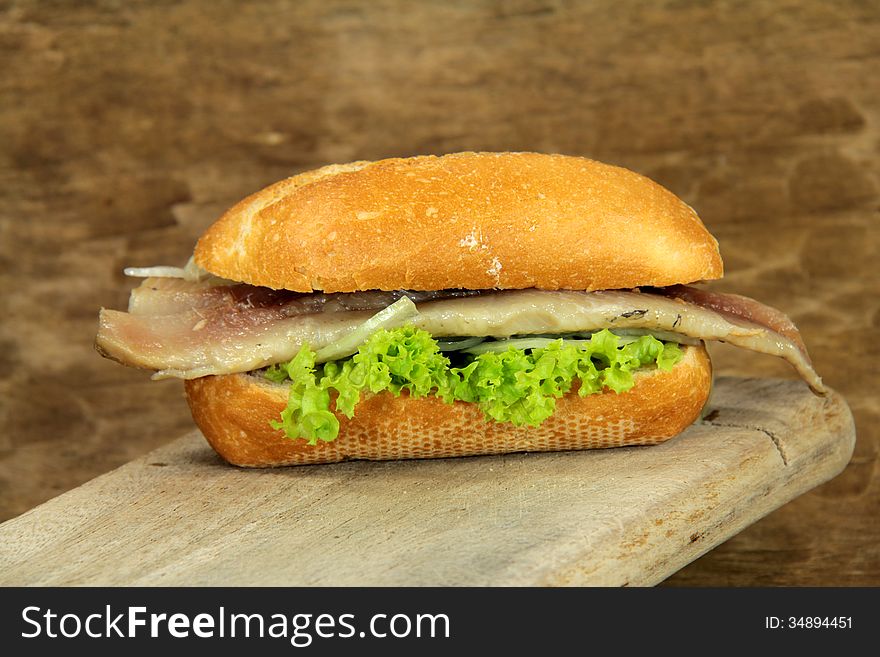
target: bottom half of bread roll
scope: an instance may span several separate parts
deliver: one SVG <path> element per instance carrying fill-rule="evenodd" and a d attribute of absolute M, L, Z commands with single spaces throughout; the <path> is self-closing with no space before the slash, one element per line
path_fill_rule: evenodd
<path fill-rule="evenodd" d="M 462 402 L 447 403 L 436 397 L 411 398 L 404 392 L 399 397 L 387 392 L 364 395 L 352 419 L 337 413 L 341 428 L 336 440 L 309 445 L 305 439 L 291 439 L 269 425 L 271 420 L 277 420 L 287 402 L 288 386 L 274 383 L 254 373 L 203 377 L 185 382 L 186 396 L 195 421 L 212 447 L 228 462 L 240 466 L 257 467 L 338 462 L 353 459 L 378 460 L 452 457 L 519 452 L 555 451 L 657 444 L 677 435 L 697 419 L 709 396 L 712 382 L 711 362 L 704 346 L 682 346 L 684 358 L 668 372 L 652 369 L 636 371 L 634 387 L 623 393 L 607 391 L 582 397 L 574 389 L 558 400 L 554 414 L 537 427 L 520 427 L 488 419 L 477 404 Z"/>

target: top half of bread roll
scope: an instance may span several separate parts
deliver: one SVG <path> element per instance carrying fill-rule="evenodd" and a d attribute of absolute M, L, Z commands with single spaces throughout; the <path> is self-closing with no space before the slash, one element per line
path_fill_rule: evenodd
<path fill-rule="evenodd" d="M 460 153 L 328 166 L 278 182 L 246 198 L 223 215 L 200 239 L 194 253 L 196 264 L 219 277 L 261 286 L 296 291 L 352 292 L 362 290 L 520 289 L 524 288 L 594 290 L 670 285 L 720 278 L 723 270 L 717 243 L 692 208 L 663 187 L 632 171 L 579 157 L 525 153 Z"/>

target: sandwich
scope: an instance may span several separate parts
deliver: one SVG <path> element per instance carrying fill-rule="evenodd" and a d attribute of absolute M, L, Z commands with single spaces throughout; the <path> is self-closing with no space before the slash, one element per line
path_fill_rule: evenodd
<path fill-rule="evenodd" d="M 458 153 L 326 166 L 276 183 L 234 205 L 202 235 L 187 266 L 130 268 L 125 273 L 144 279 L 132 292 L 127 312 L 101 309 L 96 344 L 99 353 L 127 365 L 154 371 L 153 378 L 180 377 L 195 422 L 213 448 L 230 464 L 255 467 L 344 461 L 443 457 L 656 444 L 674 437 L 700 417 L 712 387 L 712 366 L 704 343 L 712 339 L 787 360 L 816 394 L 826 394 L 795 325 L 781 312 L 743 296 L 711 292 L 693 285 L 723 276 L 719 246 L 692 208 L 663 187 L 632 171 L 579 157 L 530 153 Z"/>

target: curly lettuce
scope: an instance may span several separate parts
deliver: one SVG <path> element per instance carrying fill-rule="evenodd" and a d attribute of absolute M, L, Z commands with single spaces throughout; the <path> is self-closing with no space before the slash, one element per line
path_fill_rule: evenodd
<path fill-rule="evenodd" d="M 448 403 L 463 401 L 477 404 L 489 419 L 519 426 L 537 426 L 553 414 L 557 400 L 577 386 L 577 394 L 584 396 L 609 390 L 619 394 L 633 387 L 633 372 L 641 368 L 655 367 L 668 372 L 683 356 L 677 344 L 661 341 L 649 335 L 623 339 L 608 330 L 599 331 L 587 339 L 541 341 L 542 346 L 518 348 L 516 340 L 485 343 L 477 354 L 457 353 L 458 365 L 454 367 L 430 333 L 410 326 L 377 330 L 348 358 L 316 364 L 316 353 L 304 345 L 291 361 L 269 367 L 264 374 L 270 381 L 289 384 L 288 403 L 279 421 L 272 421 L 272 427 L 283 430 L 290 439 L 306 439 L 310 444 L 336 439 L 339 429 L 338 413 L 352 418 L 363 393 L 389 392 L 397 397 L 404 391 L 412 397 L 435 396 Z"/>

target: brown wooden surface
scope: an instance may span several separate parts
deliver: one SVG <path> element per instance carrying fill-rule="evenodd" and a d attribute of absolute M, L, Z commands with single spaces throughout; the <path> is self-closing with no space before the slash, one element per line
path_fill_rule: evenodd
<path fill-rule="evenodd" d="M 818 370 L 849 401 L 859 436 L 852 462 L 840 477 L 776 511 L 669 579 L 669 585 L 880 584 L 880 419 L 876 369 L 880 348 L 880 277 L 878 273 L 880 174 L 880 8 L 875 3 L 749 2 L 709 6 L 701 2 L 545 2 L 509 2 L 185 2 L 0 3 L 0 314 L 0 517 L 8 518 L 179 436 L 191 427 L 178 383 L 158 382 L 97 357 L 91 347 L 98 306 L 124 307 L 130 283 L 120 274 L 123 265 L 183 264 L 198 233 L 232 202 L 281 176 L 328 162 L 469 149 L 555 151 L 590 156 L 638 170 L 666 185 L 695 207 L 720 242 L 728 274 L 714 289 L 744 293 L 788 311 L 802 329 Z M 785 364 L 720 347 L 715 352 L 718 372 L 748 376 L 791 376 Z"/>

